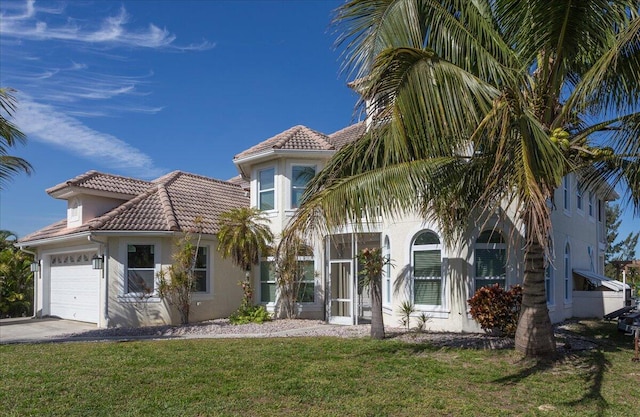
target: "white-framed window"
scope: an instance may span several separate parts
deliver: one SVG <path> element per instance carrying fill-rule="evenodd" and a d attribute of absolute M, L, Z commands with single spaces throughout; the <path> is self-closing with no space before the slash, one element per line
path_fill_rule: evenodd
<path fill-rule="evenodd" d="M 260 262 L 260 303 L 276 303 L 277 288 L 275 272 L 274 257 L 269 257 Z"/>
<path fill-rule="evenodd" d="M 194 292 L 201 292 L 206 293 L 210 292 L 209 283 L 209 264 L 208 247 L 204 246 L 198 248 L 194 268 Z"/>
<path fill-rule="evenodd" d="M 390 247 L 390 241 L 388 236 L 385 236 L 384 240 L 383 253 L 383 258 L 386 262 L 383 273 L 383 305 L 391 305 L 391 295 L 392 291 L 391 284 L 391 267 L 390 256 L 391 252 Z"/>
<path fill-rule="evenodd" d="M 298 257 L 299 281 L 298 297 L 297 298 L 298 302 L 305 303 L 311 303 L 315 302 L 315 265 L 313 257 Z"/>
<path fill-rule="evenodd" d="M 545 269 L 545 285 L 546 301 L 548 306 L 554 305 L 554 268 L 549 262 Z"/>
<path fill-rule="evenodd" d="M 564 302 L 571 302 L 572 280 L 571 261 L 571 252 L 569 243 L 567 242 L 565 246 L 564 255 Z"/>
<path fill-rule="evenodd" d="M 475 291 L 484 286 L 491 286 L 497 283 L 503 288 L 506 288 L 506 244 L 502 233 L 496 230 L 484 230 L 479 236 L 476 241 L 474 250 L 475 272 Z"/>
<path fill-rule="evenodd" d="M 588 195 L 588 213 L 589 217 L 593 218 L 594 216 L 594 194 L 591 192 L 589 192 Z"/>
<path fill-rule="evenodd" d="M 412 244 L 411 251 L 413 278 L 413 301 L 415 305 L 425 305 L 442 306 L 443 281 L 442 272 L 442 252 L 440 240 L 437 234 L 428 230 L 423 230 L 417 234 Z"/>
<path fill-rule="evenodd" d="M 578 182 L 576 189 L 576 208 L 578 211 L 583 212 L 583 191 L 582 187 Z"/>
<path fill-rule="evenodd" d="M 155 290 L 155 279 L 156 275 L 155 262 L 155 246 L 152 244 L 127 244 L 127 262 L 126 269 L 127 273 L 126 278 L 125 292 L 133 294 L 152 294 Z"/>
<path fill-rule="evenodd" d="M 563 207 L 566 212 L 570 212 L 571 206 L 570 202 L 571 198 L 570 179 L 568 175 L 563 178 Z"/>
<path fill-rule="evenodd" d="M 313 256 L 299 256 L 297 259 L 297 267 L 298 287 L 297 302 L 302 303 L 311 303 L 315 302 L 315 265 Z M 260 303 L 276 303 L 277 299 L 277 286 L 275 266 L 273 257 L 268 257 L 260 262 Z"/>
<path fill-rule="evenodd" d="M 316 165 L 292 165 L 291 170 L 291 196 L 290 207 L 293 209 L 298 208 L 301 202 L 302 196 L 309 182 L 316 174 Z"/>
<path fill-rule="evenodd" d="M 599 223 L 603 223 L 602 222 L 604 218 L 604 205 L 603 200 L 599 199 L 597 201 L 597 219 Z"/>
<path fill-rule="evenodd" d="M 258 171 L 258 208 L 265 211 L 274 210 L 275 208 L 275 169 L 274 167 L 263 169 Z"/>

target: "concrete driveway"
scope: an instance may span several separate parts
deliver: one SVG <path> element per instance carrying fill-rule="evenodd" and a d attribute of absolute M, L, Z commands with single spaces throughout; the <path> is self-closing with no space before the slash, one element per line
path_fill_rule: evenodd
<path fill-rule="evenodd" d="M 35 319 L 29 318 L 0 319 L 0 344 L 17 343 L 34 343 L 60 341 L 68 340 L 66 335 L 89 330 L 94 330 L 98 327 L 95 324 L 52 318 Z"/>

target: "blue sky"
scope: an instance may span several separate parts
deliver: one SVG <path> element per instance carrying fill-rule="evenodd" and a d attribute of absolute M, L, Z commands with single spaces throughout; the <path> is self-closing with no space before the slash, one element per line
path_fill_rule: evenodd
<path fill-rule="evenodd" d="M 335 37 L 330 23 L 333 11 L 341 0 L 261 1 L 49 1 L 3 0 L 0 5 L 0 85 L 19 89 L 16 123 L 28 136 L 28 144 L 11 152 L 32 162 L 36 172 L 31 176 L 16 176 L 0 195 L 0 229 L 10 230 L 22 236 L 64 217 L 66 202 L 50 198 L 44 190 L 92 169 L 150 180 L 175 169 L 222 179 L 237 175 L 232 156 L 298 123 L 328 134 L 353 123 L 357 97 L 346 85 L 347 77 L 340 74 L 340 53 L 333 48 Z M 640 230 L 640 221 L 627 210 L 619 236 Z"/>

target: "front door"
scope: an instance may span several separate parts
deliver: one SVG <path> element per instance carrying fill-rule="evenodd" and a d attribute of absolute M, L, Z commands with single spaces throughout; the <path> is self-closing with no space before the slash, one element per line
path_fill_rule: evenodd
<path fill-rule="evenodd" d="M 353 291 L 354 287 L 353 272 L 353 263 L 349 260 L 340 260 L 338 261 L 330 261 L 330 275 L 329 282 L 330 286 L 329 311 L 329 322 L 333 324 L 340 324 L 349 325 L 354 324 L 354 314 Z"/>

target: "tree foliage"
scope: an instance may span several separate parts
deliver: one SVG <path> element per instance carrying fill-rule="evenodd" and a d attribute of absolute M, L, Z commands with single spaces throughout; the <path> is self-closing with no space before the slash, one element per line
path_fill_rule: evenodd
<path fill-rule="evenodd" d="M 508 204 L 517 214 L 516 229 L 524 231 L 525 259 L 522 312 L 516 337 L 516 349 L 528 356 L 554 355 L 555 342 L 547 310 L 544 283 L 544 256 L 549 254 L 551 215 L 549 203 L 565 175 L 579 174 L 587 188 L 605 180 L 627 191 L 625 195 L 637 209 L 640 205 L 640 120 L 640 18 L 636 0 L 601 1 L 493 0 L 351 0 L 338 9 L 336 19 L 346 72 L 354 78 L 353 86 L 362 94 L 362 105 L 374 110 L 369 130 L 362 138 L 342 148 L 308 185 L 302 204 L 290 227 L 302 234 L 328 233 L 331 228 L 349 223 L 357 225 L 381 215 L 391 219 L 411 212 L 438 223 L 447 244 L 463 242 L 471 219 L 486 219 Z"/>
<path fill-rule="evenodd" d="M 606 205 L 607 248 L 605 255 L 605 275 L 610 278 L 618 280 L 622 280 L 621 271 L 617 269 L 613 262 L 616 261 L 632 261 L 636 259 L 636 247 L 640 236 L 640 232 L 631 232 L 623 239 L 618 239 L 619 234 L 618 230 L 621 223 L 621 210 L 619 205 Z M 636 295 L 640 289 L 640 272 L 638 268 L 627 268 L 626 277 L 627 282 L 634 287 Z"/>
<path fill-rule="evenodd" d="M 192 240 L 192 236 L 186 232 L 183 237 L 176 243 L 176 249 L 173 255 L 173 263 L 158 273 L 159 280 L 158 291 L 159 296 L 177 309 L 180 315 L 181 324 L 189 324 L 192 295 L 196 281 L 195 270 L 200 244 L 201 236 L 199 233 L 195 245 Z"/>
<path fill-rule="evenodd" d="M 251 267 L 259 262 L 260 254 L 269 250 L 274 238 L 268 224 L 269 220 L 264 213 L 255 208 L 241 207 L 222 213 L 219 220 L 220 228 L 217 234 L 218 242 L 218 249 L 224 258 L 230 258 L 234 263 L 245 271 L 250 271 Z"/>
<path fill-rule="evenodd" d="M 222 213 L 219 220 L 220 228 L 217 234 L 218 244 L 218 250 L 224 258 L 229 258 L 246 272 L 244 281 L 240 283 L 243 290 L 243 298 L 238 309 L 231 317 L 232 322 L 239 324 L 252 321 L 261 323 L 270 317 L 262 306 L 253 306 L 253 292 L 251 283 L 249 278 L 251 267 L 259 262 L 261 255 L 270 251 L 274 237 L 269 226 L 269 220 L 263 212 L 255 208 L 241 207 Z"/>
<path fill-rule="evenodd" d="M 640 236 L 640 232 L 630 232 L 624 239 L 618 240 L 619 233 L 618 230 L 621 223 L 621 210 L 619 205 L 615 204 L 612 205 L 608 204 L 605 209 L 606 215 L 607 239 L 607 249 L 605 253 L 605 275 L 613 279 L 619 279 L 615 266 L 610 262 L 615 261 L 630 261 L 635 259 L 636 255 L 635 250 Z"/>
<path fill-rule="evenodd" d="M 312 248 L 299 239 L 282 239 L 276 249 L 274 259 L 274 270 L 278 294 L 277 304 L 280 316 L 288 318 L 294 318 L 298 316 L 298 303 L 303 287 L 302 279 L 305 273 L 304 265 L 299 261 L 299 257 L 304 256 L 313 256 L 313 252 Z"/>
<path fill-rule="evenodd" d="M 33 305 L 34 289 L 33 274 L 30 269 L 30 266 L 33 261 L 33 255 L 18 250 L 14 245 L 17 237 L 13 232 L 2 230 L 0 233 L 0 318 L 29 316 L 33 314 Z"/>
<path fill-rule="evenodd" d="M 385 335 L 382 311 L 382 273 L 385 266 L 392 261 L 384 256 L 381 248 L 363 248 L 357 256 L 360 278 L 359 285 L 370 290 L 372 304 L 371 335 L 371 339 L 384 339 Z"/>
<path fill-rule="evenodd" d="M 26 136 L 10 121 L 16 110 L 15 90 L 8 88 L 0 88 L 0 190 L 2 190 L 13 175 L 23 172 L 30 175 L 33 170 L 31 164 L 22 158 L 9 155 L 9 149 L 21 144 L 26 143 Z"/>

